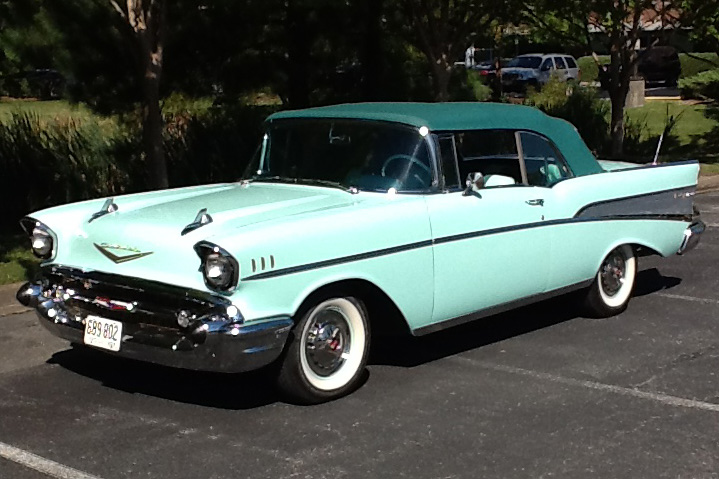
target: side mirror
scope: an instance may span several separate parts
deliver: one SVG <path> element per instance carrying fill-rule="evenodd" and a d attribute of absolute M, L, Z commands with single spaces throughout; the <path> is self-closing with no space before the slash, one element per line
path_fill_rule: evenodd
<path fill-rule="evenodd" d="M 463 193 L 463 196 L 470 196 L 473 192 L 483 188 L 485 183 L 483 174 L 479 172 L 472 172 L 468 174 L 466 181 L 466 187 Z"/>

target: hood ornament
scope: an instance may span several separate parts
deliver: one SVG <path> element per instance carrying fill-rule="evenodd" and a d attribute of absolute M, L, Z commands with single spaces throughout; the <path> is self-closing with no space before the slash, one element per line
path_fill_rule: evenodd
<path fill-rule="evenodd" d="M 212 222 L 213 220 L 211 216 L 207 212 L 207 208 L 201 208 L 198 212 L 195 218 L 191 223 L 184 227 L 181 233 L 182 236 L 203 226 Z"/>
<path fill-rule="evenodd" d="M 120 264 L 141 258 L 153 254 L 153 252 L 141 252 L 137 249 L 123 246 L 104 243 L 98 244 L 94 242 L 94 246 L 105 256 L 116 264 Z M 112 251 L 124 252 L 128 252 L 131 254 L 117 254 Z"/>
<path fill-rule="evenodd" d="M 118 206 L 114 203 L 113 198 L 108 198 L 98 212 L 94 213 L 88 221 L 90 223 L 95 220 L 101 217 L 110 213 L 116 212 L 118 210 Z"/>

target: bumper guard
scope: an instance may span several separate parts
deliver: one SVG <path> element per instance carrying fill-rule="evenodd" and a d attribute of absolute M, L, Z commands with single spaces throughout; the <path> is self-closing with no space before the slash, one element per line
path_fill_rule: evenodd
<path fill-rule="evenodd" d="M 293 322 L 289 317 L 281 316 L 246 322 L 235 306 L 225 297 L 164 284 L 95 272 L 87 272 L 71 268 L 52 266 L 44 269 L 42 279 L 22 286 L 16 296 L 19 302 L 36 310 L 42 325 L 55 335 L 77 344 L 84 344 L 85 319 L 89 314 L 123 322 L 123 334 L 119 352 L 99 349 L 110 354 L 179 368 L 233 373 L 258 369 L 276 360 L 282 352 Z"/>
<path fill-rule="evenodd" d="M 685 231 L 683 240 L 677 254 L 681 255 L 692 249 L 696 247 L 699 242 L 701 234 L 705 231 L 706 227 L 704 223 L 700 220 L 695 220 Z"/>

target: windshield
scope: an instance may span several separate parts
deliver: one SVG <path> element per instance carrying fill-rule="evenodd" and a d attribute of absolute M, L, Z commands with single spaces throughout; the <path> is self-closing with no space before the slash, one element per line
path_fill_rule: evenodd
<path fill-rule="evenodd" d="M 541 57 L 514 57 L 507 65 L 507 67 L 530 68 L 535 69 L 539 68 L 541 61 Z"/>
<path fill-rule="evenodd" d="M 391 187 L 398 191 L 424 191 L 431 187 L 433 176 L 431 164 L 426 142 L 417 129 L 369 121 L 333 120 L 288 120 L 269 125 L 261 147 L 249 166 L 243 178 L 255 181 L 276 181 L 355 188 L 366 191 L 388 191 Z"/>

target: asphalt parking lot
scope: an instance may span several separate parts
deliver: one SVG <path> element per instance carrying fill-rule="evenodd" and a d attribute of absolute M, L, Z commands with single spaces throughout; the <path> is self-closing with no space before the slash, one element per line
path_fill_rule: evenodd
<path fill-rule="evenodd" d="M 60 478 L 384 478 L 490 478 L 719 478 L 719 274 L 719 192 L 701 194 L 697 201 L 708 228 L 698 248 L 684 257 L 642 258 L 635 297 L 623 315 L 600 320 L 577 317 L 567 299 L 560 298 L 422 338 L 385 340 L 374 349 L 366 384 L 351 396 L 320 406 L 303 407 L 279 402 L 260 373 L 235 376 L 188 372 L 78 352 L 46 332 L 29 312 L 0 318 L 0 479 Z"/>

